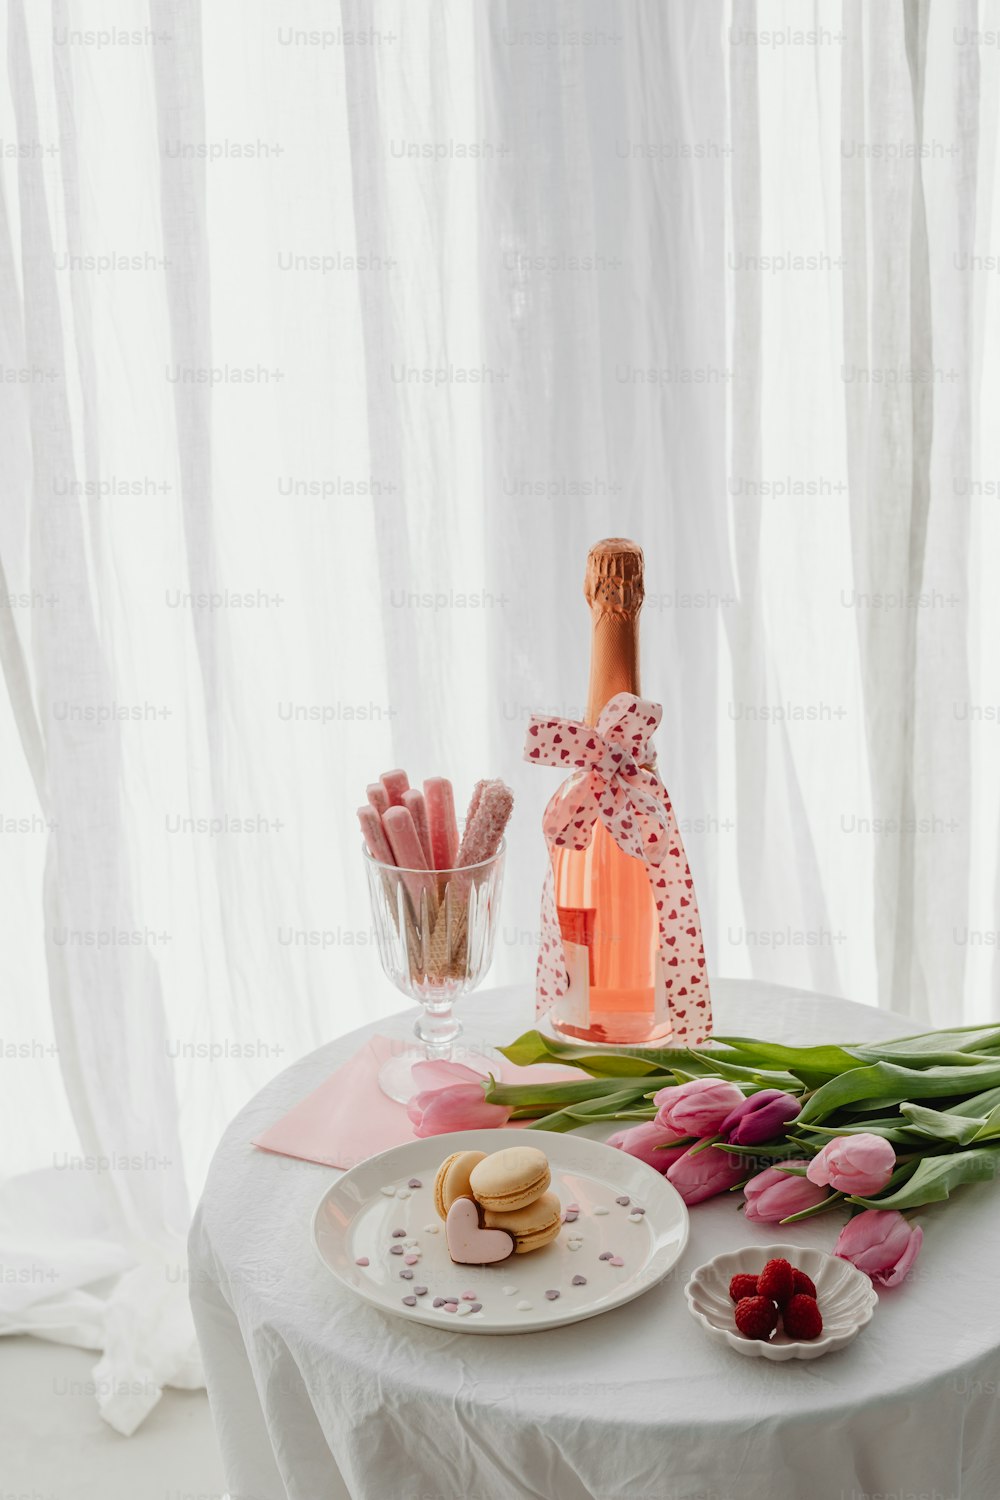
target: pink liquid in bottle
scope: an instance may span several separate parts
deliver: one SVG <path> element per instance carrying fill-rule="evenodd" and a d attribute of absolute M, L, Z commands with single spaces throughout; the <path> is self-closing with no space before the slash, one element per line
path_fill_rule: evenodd
<path fill-rule="evenodd" d="M 556 849 L 552 855 L 556 902 L 570 980 L 568 991 L 552 1008 L 551 1023 L 560 1034 L 599 1044 L 643 1044 L 663 1041 L 671 1032 L 667 1002 L 658 973 L 659 931 L 655 901 L 644 864 L 621 850 L 598 819 L 587 850 Z M 619 692 L 639 694 L 638 615 L 643 596 L 643 555 L 636 543 L 611 538 L 594 546 L 588 558 L 585 594 L 591 606 L 593 629 L 591 671 L 587 722 L 593 724 L 608 701 Z M 577 772 L 564 783 L 556 797 L 567 795 L 585 773 Z"/>

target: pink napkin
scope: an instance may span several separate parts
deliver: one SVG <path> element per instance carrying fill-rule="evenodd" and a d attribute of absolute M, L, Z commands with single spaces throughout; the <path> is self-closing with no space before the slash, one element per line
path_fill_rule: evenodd
<path fill-rule="evenodd" d="M 323 1083 L 251 1142 L 260 1149 L 339 1168 L 348 1168 L 390 1148 L 416 1139 L 404 1106 L 384 1096 L 376 1078 L 381 1064 L 399 1044 L 381 1036 L 375 1036 Z M 528 1081 L 550 1082 L 568 1078 L 581 1080 L 580 1070 L 541 1063 L 524 1068 L 500 1059 L 499 1072 L 504 1082 Z M 507 1128 L 520 1128 L 524 1122 L 517 1122 Z"/>

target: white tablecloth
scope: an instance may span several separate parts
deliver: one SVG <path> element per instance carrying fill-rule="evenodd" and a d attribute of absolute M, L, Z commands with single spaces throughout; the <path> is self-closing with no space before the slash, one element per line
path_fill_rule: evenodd
<path fill-rule="evenodd" d="M 479 1337 L 426 1328 L 384 1316 L 340 1287 L 321 1264 L 309 1237 L 312 1212 L 333 1175 L 329 1169 L 257 1152 L 249 1140 L 326 1077 L 370 1034 L 361 1030 L 308 1056 L 278 1077 L 235 1118 L 218 1149 L 191 1234 L 191 1294 L 232 1500 L 668 1500 L 995 1500 L 1000 1491 L 1000 1319 L 997 1288 L 1000 1241 L 1000 1187 L 985 1184 L 962 1189 L 951 1204 L 924 1210 L 924 1250 L 907 1284 L 882 1296 L 873 1322 L 848 1349 L 813 1362 L 774 1363 L 741 1357 L 710 1342 L 687 1313 L 682 1288 L 693 1268 L 722 1250 L 778 1238 L 830 1249 L 843 1218 L 838 1212 L 777 1231 L 747 1223 L 730 1197 L 692 1209 L 690 1242 L 678 1267 L 662 1284 L 623 1309 L 549 1334 Z M 917 1029 L 884 1011 L 734 980 L 714 986 L 718 1030 L 800 1042 L 878 1040 Z M 495 989 L 462 1003 L 469 1034 L 507 1041 L 532 1024 L 528 994 Z M 370 1030 L 406 1032 L 408 1018 Z"/>

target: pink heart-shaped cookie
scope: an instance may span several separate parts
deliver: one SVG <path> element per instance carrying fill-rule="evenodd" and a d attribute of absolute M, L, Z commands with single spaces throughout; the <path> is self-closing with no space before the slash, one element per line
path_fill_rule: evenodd
<path fill-rule="evenodd" d="M 514 1239 L 506 1231 L 480 1228 L 478 1207 L 470 1198 L 457 1198 L 448 1210 L 446 1225 L 446 1237 L 450 1256 L 457 1264 L 484 1265 L 499 1262 L 511 1256 L 514 1249 Z"/>

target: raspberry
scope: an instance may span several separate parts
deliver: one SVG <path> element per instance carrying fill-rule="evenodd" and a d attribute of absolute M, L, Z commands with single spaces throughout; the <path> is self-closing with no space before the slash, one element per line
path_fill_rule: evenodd
<path fill-rule="evenodd" d="M 783 1307 L 793 1295 L 793 1269 L 787 1260 L 777 1258 L 767 1262 L 758 1278 L 758 1294 L 771 1299 Z"/>
<path fill-rule="evenodd" d="M 734 1304 L 743 1299 L 756 1296 L 758 1289 L 758 1279 L 756 1275 L 746 1274 L 736 1274 L 731 1280 L 729 1286 L 729 1295 Z"/>
<path fill-rule="evenodd" d="M 806 1295 L 816 1300 L 817 1294 L 815 1284 L 808 1275 L 799 1269 L 793 1267 L 793 1293 Z"/>
<path fill-rule="evenodd" d="M 754 1296 L 741 1299 L 735 1309 L 735 1321 L 738 1329 L 746 1338 L 767 1340 L 777 1323 L 777 1312 L 772 1300 L 762 1296 Z"/>
<path fill-rule="evenodd" d="M 822 1332 L 823 1322 L 816 1300 L 805 1294 L 792 1295 L 782 1312 L 784 1331 L 790 1338 L 798 1340 L 813 1340 Z"/>

